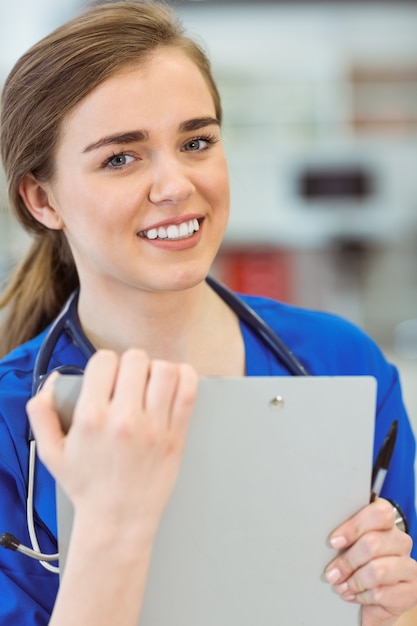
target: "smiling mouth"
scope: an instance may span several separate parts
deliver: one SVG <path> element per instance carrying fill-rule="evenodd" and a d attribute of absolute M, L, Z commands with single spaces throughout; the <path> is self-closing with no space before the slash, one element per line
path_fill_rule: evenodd
<path fill-rule="evenodd" d="M 175 240 L 184 239 L 190 237 L 199 230 L 200 226 L 198 219 L 191 219 L 178 224 L 172 224 L 165 226 L 161 226 L 157 228 L 152 228 L 148 230 L 141 231 L 137 234 L 141 237 L 151 240 Z"/>

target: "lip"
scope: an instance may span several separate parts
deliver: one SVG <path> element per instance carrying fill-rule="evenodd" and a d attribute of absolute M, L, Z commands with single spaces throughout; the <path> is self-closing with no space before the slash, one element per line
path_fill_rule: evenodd
<path fill-rule="evenodd" d="M 203 229 L 202 225 L 200 225 L 200 229 L 188 237 L 177 239 L 149 239 L 146 237 L 141 237 L 138 233 L 138 238 L 144 245 L 148 245 L 166 252 L 176 252 L 189 250 L 195 248 L 199 243 L 201 241 Z M 168 224 L 174 224 L 171 220 Z M 203 221 L 202 217 L 200 221 Z"/>
<path fill-rule="evenodd" d="M 161 222 L 154 223 L 140 230 L 137 234 L 139 235 L 143 233 L 152 229 L 157 229 L 160 227 L 166 227 L 170 225 L 179 225 L 184 222 L 187 222 L 196 218 L 201 226 L 202 221 L 203 223 L 204 218 L 201 214 L 188 214 L 190 215 L 177 216 L 160 221 Z"/>

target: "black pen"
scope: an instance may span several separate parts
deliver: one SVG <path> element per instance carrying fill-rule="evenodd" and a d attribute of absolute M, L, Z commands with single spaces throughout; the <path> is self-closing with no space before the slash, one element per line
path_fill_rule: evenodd
<path fill-rule="evenodd" d="M 398 425 L 398 420 L 394 420 L 391 425 L 377 456 L 372 475 L 370 502 L 374 502 L 380 493 L 389 467 L 394 449 L 397 435 Z"/>

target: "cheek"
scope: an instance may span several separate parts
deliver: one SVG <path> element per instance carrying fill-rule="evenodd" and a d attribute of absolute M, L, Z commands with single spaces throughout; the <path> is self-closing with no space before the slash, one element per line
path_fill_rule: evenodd
<path fill-rule="evenodd" d="M 221 208 L 224 220 L 227 221 L 229 216 L 230 208 L 230 192 L 229 179 L 227 175 L 224 175 L 218 182 L 218 191 L 217 191 L 219 207 Z"/>
<path fill-rule="evenodd" d="M 230 201 L 230 189 L 228 172 L 226 164 L 224 162 L 207 173 L 204 180 L 204 184 L 207 195 L 210 197 L 216 209 L 217 208 L 222 209 L 228 213 Z"/>
<path fill-rule="evenodd" d="M 74 232 L 84 229 L 90 229 L 92 235 L 96 231 L 105 229 L 108 224 L 111 229 L 117 223 L 118 211 L 114 208 L 121 205 L 116 202 L 111 193 L 104 193 L 99 189 L 89 187 L 81 182 L 77 184 L 74 180 L 74 184 L 66 187 L 61 195 L 60 202 L 60 210 L 63 218 L 68 229 Z"/>

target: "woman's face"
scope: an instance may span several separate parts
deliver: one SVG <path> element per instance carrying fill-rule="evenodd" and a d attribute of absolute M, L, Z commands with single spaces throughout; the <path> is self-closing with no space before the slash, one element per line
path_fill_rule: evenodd
<path fill-rule="evenodd" d="M 65 232 L 74 256 L 81 282 L 94 290 L 94 286 L 101 285 L 107 289 L 115 285 L 150 291 L 167 291 L 189 287 L 199 282 L 206 276 L 224 234 L 229 214 L 229 185 L 227 167 L 212 97 L 205 81 L 196 65 L 182 53 L 174 49 L 162 49 L 155 52 L 144 65 L 127 69 L 104 82 L 88 95 L 65 120 L 57 150 L 54 177 L 45 187 L 49 205 Z"/>

